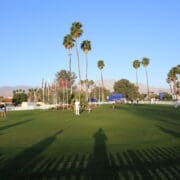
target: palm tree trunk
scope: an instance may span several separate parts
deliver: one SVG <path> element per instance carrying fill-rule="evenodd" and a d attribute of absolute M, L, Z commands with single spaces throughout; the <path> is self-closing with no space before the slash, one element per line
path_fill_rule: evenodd
<path fill-rule="evenodd" d="M 88 57 L 86 52 L 86 99 L 88 102 Z"/>
<path fill-rule="evenodd" d="M 72 95 L 72 77 L 71 64 L 71 50 L 69 48 L 69 54 L 68 52 L 69 58 L 69 64 L 70 78 L 70 92 Z"/>
<path fill-rule="evenodd" d="M 82 89 L 81 80 L 81 76 L 80 63 L 79 52 L 78 52 L 77 39 L 75 42 L 76 51 L 78 63 L 78 70 L 79 80 L 80 88 L 80 92 Z"/>
<path fill-rule="evenodd" d="M 173 78 L 173 87 L 174 95 L 175 99 L 177 99 L 177 95 L 176 82 L 176 78 Z"/>
<path fill-rule="evenodd" d="M 171 96 L 173 93 L 171 84 L 169 84 Z"/>
<path fill-rule="evenodd" d="M 102 88 L 102 102 L 104 102 L 104 84 L 103 80 L 102 69 L 101 71 L 101 76 Z"/>
<path fill-rule="evenodd" d="M 149 85 L 148 76 L 147 69 L 145 67 L 146 74 L 147 86 L 147 96 L 149 99 Z"/>
<path fill-rule="evenodd" d="M 138 72 L 136 68 L 136 85 L 138 88 Z"/>
<path fill-rule="evenodd" d="M 99 100 L 99 104 L 101 100 L 101 99 L 100 86 L 100 82 L 99 85 L 99 94 L 98 92 L 99 99 L 98 97 Z"/>

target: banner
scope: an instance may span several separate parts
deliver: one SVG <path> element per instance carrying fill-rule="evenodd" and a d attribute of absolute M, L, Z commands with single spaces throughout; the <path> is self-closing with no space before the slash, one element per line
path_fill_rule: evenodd
<path fill-rule="evenodd" d="M 66 85 L 65 79 L 64 81 L 62 78 L 61 82 L 61 86 L 63 89 Z"/>

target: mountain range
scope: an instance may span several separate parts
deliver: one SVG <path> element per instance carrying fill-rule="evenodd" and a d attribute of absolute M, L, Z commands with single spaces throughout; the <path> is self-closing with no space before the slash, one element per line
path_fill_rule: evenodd
<path fill-rule="evenodd" d="M 167 88 L 162 87 L 158 87 L 150 86 L 149 89 L 149 91 L 155 93 L 155 94 L 159 94 L 161 92 L 166 92 L 170 93 L 170 90 Z M 109 90 L 112 92 L 113 92 L 113 88 L 114 84 L 117 80 L 111 79 L 113 80 L 105 80 L 104 82 L 104 86 Z M 147 93 L 147 85 L 145 84 L 139 83 L 139 92 L 142 93 Z M 97 80 L 96 85 L 101 84 L 101 83 L 102 82 L 98 81 Z"/>
<path fill-rule="evenodd" d="M 33 87 L 22 85 L 18 85 L 20 86 L 8 86 L 0 87 L 0 96 L 2 96 L 6 98 L 12 97 L 13 93 L 13 90 L 20 89 L 27 91 L 28 91 L 29 88 L 33 88 Z"/>
<path fill-rule="evenodd" d="M 6 98 L 8 97 L 12 97 L 13 91 L 13 90 L 20 89 L 24 89 L 22 90 L 28 91 L 29 88 L 35 88 L 32 86 L 21 85 L 19 86 L 8 86 L 0 87 L 0 96 L 6 97 Z M 150 86 L 150 92 L 154 92 L 155 94 L 159 94 L 161 92 L 168 92 L 168 93 L 171 91 L 167 88 L 160 87 L 156 87 Z M 116 80 L 113 79 L 111 80 L 104 80 L 104 85 L 106 88 L 107 89 L 111 91 L 112 93 L 113 91 L 114 82 L 115 84 Z M 139 92 L 142 93 L 147 93 L 147 88 L 146 84 L 144 84 L 140 83 L 139 86 Z M 101 82 L 100 81 L 96 81 L 95 83 L 97 86 L 101 84 Z"/>

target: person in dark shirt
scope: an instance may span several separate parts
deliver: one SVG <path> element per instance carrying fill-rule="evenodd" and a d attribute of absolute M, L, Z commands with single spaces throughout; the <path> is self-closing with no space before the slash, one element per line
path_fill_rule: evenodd
<path fill-rule="evenodd" d="M 5 104 L 1 104 L 0 106 L 1 110 L 1 117 L 2 119 L 6 119 L 6 108 Z"/>

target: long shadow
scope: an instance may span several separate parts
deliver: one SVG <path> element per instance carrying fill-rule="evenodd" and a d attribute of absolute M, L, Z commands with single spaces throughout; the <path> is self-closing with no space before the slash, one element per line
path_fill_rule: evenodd
<path fill-rule="evenodd" d="M 145 105 L 129 106 L 131 105 L 119 105 L 117 108 L 121 110 L 127 111 L 133 113 L 137 115 L 145 118 L 146 121 L 147 117 L 149 118 L 147 119 L 153 119 L 164 123 L 168 123 L 172 125 L 172 124 L 180 126 L 179 112 L 175 112 L 174 109 L 169 106 L 164 106 L 164 107 L 157 105 L 147 105 L 143 104 Z"/>
<path fill-rule="evenodd" d="M 0 155 L 0 169 L 4 161 L 4 156 L 1 152 Z"/>
<path fill-rule="evenodd" d="M 92 157 L 90 158 L 87 166 L 87 170 L 86 179 L 95 179 L 99 180 L 108 179 L 113 179 L 114 173 L 111 168 L 106 145 L 107 137 L 102 128 L 100 128 L 94 135 L 94 149 Z"/>
<path fill-rule="evenodd" d="M 25 150 L 18 155 L 13 159 L 8 160 L 5 164 L 4 168 L 1 169 L 0 177 L 6 177 L 6 179 L 21 179 L 21 177 L 29 177 L 32 172 L 29 168 L 29 167 L 34 165 L 35 166 L 38 162 L 36 161 L 38 157 L 39 156 L 40 156 L 43 151 L 54 142 L 57 136 L 63 132 L 63 130 L 61 130 L 55 133 L 51 136 L 43 140 L 31 147 Z M 9 173 L 10 172 L 12 173 Z"/>
<path fill-rule="evenodd" d="M 111 162 L 113 157 L 113 163 L 116 170 L 119 175 L 119 179 L 123 179 L 127 180 L 134 179 L 141 179 L 145 180 L 150 179 L 180 179 L 179 171 L 180 165 L 180 158 L 179 151 L 173 152 L 175 150 L 173 149 L 168 149 L 152 148 L 154 149 L 142 150 L 135 150 L 137 151 L 129 150 L 128 151 L 121 153 L 117 153 L 116 156 L 117 157 L 113 156 L 111 158 Z M 173 153 L 173 157 L 171 154 Z"/>
<path fill-rule="evenodd" d="M 90 157 L 84 156 L 81 158 L 77 153 L 75 156 L 71 155 L 66 157 L 65 156 L 63 161 L 61 161 L 61 168 L 55 171 L 57 175 L 56 178 L 59 179 L 64 178 L 65 180 L 69 180 L 73 178 L 77 180 L 81 179 L 92 180 L 105 180 L 103 179 L 112 180 L 118 180 L 122 179 L 129 180 L 133 179 L 137 180 L 141 179 L 145 180 L 150 179 L 180 179 L 179 171 L 180 169 L 180 150 L 175 148 L 156 148 L 144 150 L 130 150 L 114 155 L 111 152 L 108 159 L 108 154 L 106 146 L 103 142 L 106 138 L 103 133 L 98 133 L 98 137 L 96 140 L 99 142 L 95 144 L 93 154 L 88 155 Z M 55 177 L 53 172 L 47 170 L 50 178 Z M 102 137 L 103 141 L 99 141 Z"/>
<path fill-rule="evenodd" d="M 5 130 L 19 125 L 27 123 L 31 121 L 32 121 L 32 119 L 29 119 L 22 121 L 12 124 L 6 126 L 0 127 L 0 130 Z"/>
<path fill-rule="evenodd" d="M 177 138 L 180 138 L 180 132 L 177 132 L 171 129 L 162 127 L 162 126 L 157 125 L 158 128 L 165 133 L 169 134 Z"/>
<path fill-rule="evenodd" d="M 128 150 L 115 153 L 108 152 L 106 143 L 108 139 L 103 129 L 101 128 L 93 135 L 94 141 L 94 146 L 92 154 L 80 154 L 76 153 L 72 154 L 61 154 L 54 156 L 48 155 L 44 156 L 42 152 L 49 146 L 54 142 L 58 135 L 60 135 L 65 130 L 63 129 L 55 133 L 51 136 L 41 141 L 30 148 L 24 151 L 18 155 L 14 158 L 6 162 L 5 166 L 1 168 L 0 177 L 1 180 L 16 179 L 24 180 L 33 179 L 39 179 L 37 180 L 45 179 L 82 180 L 80 179 L 89 180 L 122 180 L 120 179 L 129 180 L 133 179 L 136 180 L 161 179 L 165 180 L 174 179 L 180 179 L 180 147 L 162 148 L 157 147 L 149 149 L 132 150 Z M 4 156 L 0 154 L 0 160 Z"/>

